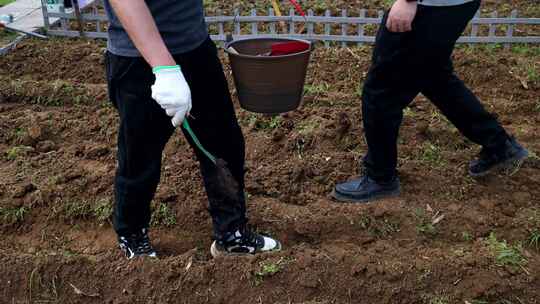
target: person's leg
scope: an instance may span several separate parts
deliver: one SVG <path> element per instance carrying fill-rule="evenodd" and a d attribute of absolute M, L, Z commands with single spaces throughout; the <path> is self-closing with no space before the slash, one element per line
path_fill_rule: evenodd
<path fill-rule="evenodd" d="M 151 68 L 142 58 L 131 58 L 118 56 L 108 53 L 106 60 L 110 99 L 118 111 L 120 118 L 120 123 L 118 133 L 118 165 L 115 182 L 114 228 L 119 236 L 125 236 L 139 233 L 143 229 L 148 229 L 150 221 L 150 204 L 154 196 L 160 177 L 162 154 L 163 149 L 174 129 L 169 118 L 161 108 L 151 97 L 151 86 L 154 80 Z"/>
<path fill-rule="evenodd" d="M 509 136 L 493 115 L 487 112 L 478 99 L 454 73 L 451 56 L 456 42 L 469 22 L 473 17 L 479 6 L 480 2 L 477 1 L 458 6 L 441 8 L 435 7 L 426 8 L 425 18 L 419 20 L 421 30 L 416 33 L 425 38 L 424 43 L 425 48 L 421 50 L 423 59 L 425 58 L 424 64 L 418 67 L 423 71 L 422 88 L 422 93 L 436 105 L 441 111 L 458 129 L 467 138 L 483 147 L 486 153 L 491 154 L 501 153 L 513 145 Z"/>
<path fill-rule="evenodd" d="M 193 104 L 191 116 L 187 118 L 191 127 L 204 147 L 216 157 L 224 160 L 232 175 L 238 184 L 238 194 L 236 200 L 224 195 L 223 183 L 218 180 L 219 175 L 214 164 L 198 148 L 188 134 L 185 135 L 192 147 L 200 163 L 201 171 L 209 202 L 209 211 L 213 221 L 215 241 L 212 245 L 211 252 L 213 256 L 236 254 L 251 254 L 259 252 L 280 250 L 281 246 L 279 242 L 270 238 L 251 232 L 247 227 L 246 206 L 244 190 L 245 158 L 245 145 L 243 135 L 237 120 L 227 83 L 217 52 L 215 44 L 208 38 L 200 47 L 189 53 L 175 56 L 175 60 L 179 63 L 191 89 Z"/>
<path fill-rule="evenodd" d="M 193 142 L 187 133 L 186 137 L 191 145 L 200 163 L 202 176 L 209 200 L 209 210 L 213 220 L 215 234 L 218 236 L 223 233 L 237 229 L 247 222 L 244 194 L 244 169 L 245 149 L 243 135 L 237 121 L 227 82 L 218 57 L 216 48 L 211 40 L 207 40 L 200 47 L 186 54 L 176 55 L 175 59 L 180 66 L 191 89 L 193 104 L 191 116 L 187 118 L 192 129 L 206 149 L 216 157 L 225 160 L 233 176 L 239 185 L 237 200 L 228 199 L 223 196 L 217 180 L 218 176 L 215 164 L 209 160 Z"/>
<path fill-rule="evenodd" d="M 368 150 L 364 162 L 366 176 L 336 186 L 333 195 L 337 200 L 360 202 L 397 194 L 399 193 L 399 184 L 397 178 L 397 141 L 403 116 L 403 110 L 415 97 L 420 92 L 416 81 L 413 33 L 392 33 L 385 27 L 386 19 L 385 15 L 378 32 L 371 66 L 363 89 L 362 104 L 363 121 Z"/>

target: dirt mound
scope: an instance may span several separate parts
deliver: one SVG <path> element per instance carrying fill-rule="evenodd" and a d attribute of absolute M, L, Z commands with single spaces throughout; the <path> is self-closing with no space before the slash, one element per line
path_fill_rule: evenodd
<path fill-rule="evenodd" d="M 204 192 L 193 154 L 181 135 L 172 139 L 166 149 L 162 182 L 154 202 L 151 236 L 162 257 L 158 260 L 125 261 L 117 249 L 110 223 L 112 208 L 112 184 L 115 166 L 117 114 L 106 100 L 103 70 L 96 54 L 102 53 L 102 45 L 84 41 L 62 40 L 71 50 L 58 47 L 60 41 L 41 42 L 28 40 L 7 57 L 0 57 L 0 200 L 0 228 L 3 242 L 0 246 L 0 303 L 62 303 L 465 303 L 537 303 L 539 298 L 540 174 L 537 158 L 532 158 L 513 178 L 497 177 L 474 180 L 466 176 L 467 161 L 478 152 L 421 96 L 406 112 L 400 139 L 400 168 L 404 190 L 401 197 L 371 205 L 354 205 L 333 203 L 327 196 L 334 184 L 358 174 L 358 159 L 364 152 L 358 83 L 366 77 L 371 48 L 316 50 L 311 64 L 304 106 L 296 112 L 270 117 L 237 110 L 247 143 L 247 190 L 251 223 L 260 231 L 276 236 L 286 245 L 282 253 L 254 257 L 211 260 L 209 253 L 211 231 Z M 538 68 L 539 47 L 517 46 L 510 48 L 461 46 L 455 55 L 458 72 L 511 132 L 533 152 L 540 153 L 540 125 L 539 80 L 532 71 Z M 80 70 L 68 70 L 73 62 L 81 63 Z M 43 59 L 60 71 L 40 64 Z"/>

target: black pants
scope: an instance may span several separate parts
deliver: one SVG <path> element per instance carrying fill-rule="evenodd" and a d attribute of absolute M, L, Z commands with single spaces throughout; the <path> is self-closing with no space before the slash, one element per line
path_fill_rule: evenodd
<path fill-rule="evenodd" d="M 151 68 L 143 58 L 122 57 L 107 53 L 106 64 L 110 98 L 120 116 L 120 123 L 118 135 L 118 165 L 115 183 L 114 227 L 118 234 L 126 234 L 149 226 L 151 215 L 150 205 L 160 179 L 162 152 L 167 142 L 176 129 L 172 126 L 170 118 L 151 96 L 151 87 L 155 79 Z M 242 192 L 237 202 L 227 201 L 222 195 L 217 182 L 215 165 L 204 156 L 193 144 L 190 138 L 186 136 L 194 150 L 200 165 L 202 175 L 209 201 L 209 210 L 213 220 L 215 234 L 217 238 L 227 232 L 235 230 L 246 223 L 246 215 L 245 202 L 243 198 L 245 147 L 243 135 L 237 121 L 227 84 L 217 52 L 215 44 L 209 38 L 200 47 L 186 54 L 175 55 L 174 58 L 181 67 L 192 93 L 193 107 L 191 113 L 194 118 L 189 120 L 191 127 L 205 148 L 218 157 L 226 161 Z"/>
<path fill-rule="evenodd" d="M 397 139 L 403 116 L 403 109 L 410 104 L 420 92 L 435 104 L 439 109 L 459 130 L 467 138 L 489 150 L 496 150 L 502 147 L 508 136 L 494 117 L 487 112 L 475 96 L 454 73 L 451 57 L 456 42 L 479 7 L 481 1 L 474 1 L 463 5 L 447 7 L 431 7 L 419 5 L 417 15 L 413 23 L 413 30 L 405 33 L 392 33 L 385 27 L 387 16 L 384 18 L 376 38 L 376 42 L 372 62 L 363 91 L 363 119 L 368 148 L 368 152 L 363 161 L 369 176 L 379 181 L 385 181 L 393 178 L 397 173 Z"/>

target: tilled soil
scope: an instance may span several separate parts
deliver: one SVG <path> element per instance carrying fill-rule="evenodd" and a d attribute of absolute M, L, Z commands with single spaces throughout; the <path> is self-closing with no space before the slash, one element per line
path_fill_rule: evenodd
<path fill-rule="evenodd" d="M 166 149 L 161 183 L 154 203 L 151 236 L 161 255 L 159 260 L 141 259 L 126 261 L 119 252 L 110 222 L 118 116 L 107 100 L 103 63 L 103 44 L 88 40 L 52 40 L 47 42 L 26 40 L 12 53 L 0 59 L 0 229 L 3 238 L 0 247 L 0 303 L 436 303 L 540 303 L 540 256 L 537 237 L 540 229 L 540 161 L 532 156 L 516 175 L 472 179 L 465 174 L 468 162 L 480 150 L 464 138 L 421 96 L 406 111 L 399 142 L 402 197 L 365 205 L 335 203 L 327 196 L 335 183 L 359 174 L 358 160 L 366 150 L 362 129 L 359 89 L 369 66 L 371 48 L 318 49 L 312 58 L 304 103 L 300 110 L 272 118 L 237 110 L 247 143 L 247 190 L 250 222 L 259 231 L 278 237 L 284 244 L 283 252 L 252 257 L 211 259 L 209 252 L 211 229 L 206 200 L 194 155 L 180 134 L 172 139 Z M 457 71 L 498 118 L 532 153 L 540 153 L 540 82 L 538 75 L 540 48 L 529 46 L 501 47 L 461 46 L 455 53 Z"/>

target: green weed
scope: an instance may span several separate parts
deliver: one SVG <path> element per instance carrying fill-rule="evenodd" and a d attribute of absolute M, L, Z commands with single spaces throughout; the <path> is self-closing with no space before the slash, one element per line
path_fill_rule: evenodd
<path fill-rule="evenodd" d="M 414 214 L 417 221 L 416 229 L 418 233 L 431 237 L 436 235 L 438 232 L 431 218 L 426 212 L 423 208 L 417 208 L 414 210 Z"/>
<path fill-rule="evenodd" d="M 536 248 L 534 249 L 539 250 L 540 248 L 540 230 L 537 228 L 532 231 L 531 231 L 529 236 L 527 240 L 527 244 L 531 247 Z"/>
<path fill-rule="evenodd" d="M 444 161 L 442 155 L 441 148 L 433 143 L 427 142 L 423 145 L 422 150 L 422 152 L 420 158 L 420 160 L 429 164 L 435 167 L 440 167 L 444 166 Z"/>
<path fill-rule="evenodd" d="M 112 214 L 113 212 L 113 208 L 111 202 L 107 199 L 104 199 L 100 200 L 93 206 L 92 211 L 94 217 L 102 224 L 108 220 Z"/>
<path fill-rule="evenodd" d="M 430 294 L 425 294 L 421 296 L 422 300 L 423 303 L 428 304 L 446 304 L 450 303 L 448 298 L 447 296 Z"/>
<path fill-rule="evenodd" d="M 151 225 L 154 226 L 160 226 L 171 227 L 177 224 L 176 218 L 174 213 L 168 205 L 164 203 L 158 203 L 158 204 L 154 206 L 151 219 Z"/>
<path fill-rule="evenodd" d="M 400 231 L 399 225 L 400 227 L 400 223 L 387 218 L 384 218 L 379 220 L 369 215 L 365 215 L 360 218 L 359 223 L 362 228 L 368 232 L 371 236 L 379 238 L 384 238 L 389 236 Z"/>
<path fill-rule="evenodd" d="M 316 96 L 321 95 L 329 91 L 330 87 L 330 85 L 326 82 L 322 82 L 318 84 L 306 84 L 304 87 L 304 94 L 307 95 L 314 95 Z"/>
<path fill-rule="evenodd" d="M 527 262 L 521 253 L 522 250 L 521 245 L 509 245 L 505 240 L 501 241 L 497 240 L 496 235 L 492 232 L 486 241 L 491 251 L 495 258 L 496 264 L 500 266 L 522 266 Z"/>
<path fill-rule="evenodd" d="M 31 148 L 32 147 L 22 146 L 15 146 L 10 148 L 5 152 L 7 160 L 11 161 L 15 160 L 21 156 L 27 153 Z"/>
<path fill-rule="evenodd" d="M 29 211 L 30 210 L 29 208 L 25 206 L 20 206 L 22 207 L 0 207 L 0 217 L 2 220 L 2 224 L 5 225 L 12 225 L 23 221 L 25 216 Z"/>
<path fill-rule="evenodd" d="M 468 231 L 464 231 L 463 233 L 462 231 L 462 239 L 467 242 L 468 242 L 472 241 L 473 237 L 472 236 Z"/>
<path fill-rule="evenodd" d="M 273 276 L 283 270 L 286 264 L 287 264 L 292 261 L 284 258 L 280 258 L 279 260 L 275 262 L 271 261 L 264 261 L 259 263 L 259 268 L 260 269 L 255 272 L 255 285 L 260 285 L 264 279 Z"/>

